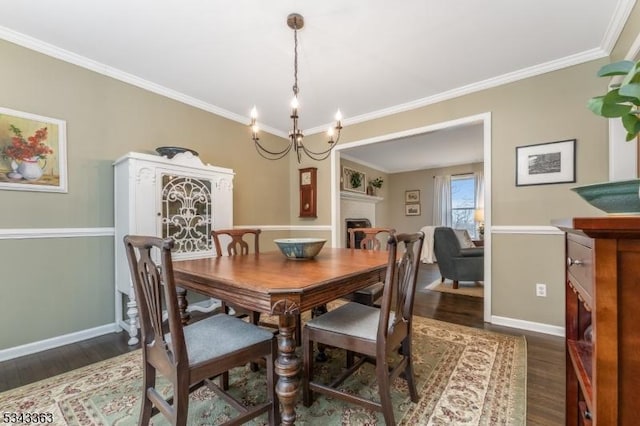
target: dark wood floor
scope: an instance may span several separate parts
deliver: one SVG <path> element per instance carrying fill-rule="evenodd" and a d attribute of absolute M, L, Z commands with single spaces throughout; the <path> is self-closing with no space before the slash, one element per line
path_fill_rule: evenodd
<path fill-rule="evenodd" d="M 420 273 L 420 283 L 414 310 L 415 314 L 448 322 L 515 335 L 525 335 L 527 342 L 528 369 L 527 374 L 527 425 L 564 425 L 564 405 L 565 393 L 564 389 L 565 371 L 564 338 L 488 324 L 483 322 L 483 300 L 479 298 L 425 290 L 424 287 L 439 277 L 437 270 L 433 265 L 422 265 Z M 136 349 L 127 345 L 127 334 L 124 332 L 107 335 L 0 363 L 0 392 L 30 383 L 118 355 Z"/>

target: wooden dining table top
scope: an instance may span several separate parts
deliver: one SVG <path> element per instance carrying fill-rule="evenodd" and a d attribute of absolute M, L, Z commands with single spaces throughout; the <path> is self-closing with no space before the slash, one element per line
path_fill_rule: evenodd
<path fill-rule="evenodd" d="M 176 283 L 183 288 L 223 300 L 254 311 L 273 314 L 296 314 L 344 296 L 383 280 L 388 260 L 388 253 L 384 251 L 356 250 L 340 248 L 324 248 L 314 259 L 298 260 L 288 259 L 279 251 L 264 252 L 257 254 L 241 256 L 226 256 L 176 261 L 173 265 Z"/>

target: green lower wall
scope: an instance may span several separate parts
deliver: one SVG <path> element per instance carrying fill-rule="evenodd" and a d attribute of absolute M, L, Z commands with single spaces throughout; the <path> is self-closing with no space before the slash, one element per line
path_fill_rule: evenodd
<path fill-rule="evenodd" d="M 114 290 L 114 246 L 112 237 L 76 237 L 14 240 L 0 240 L 0 258 L 2 262 L 2 295 L 0 306 L 2 325 L 0 331 L 0 350 L 100 326 L 114 322 L 115 303 Z"/>
<path fill-rule="evenodd" d="M 496 234 L 492 234 L 492 281 L 492 315 L 513 319 L 519 319 L 553 326 L 564 327 L 565 287 L 564 283 L 565 273 L 564 235 Z M 535 290 L 536 283 L 544 283 L 547 287 L 547 297 L 537 297 Z"/>

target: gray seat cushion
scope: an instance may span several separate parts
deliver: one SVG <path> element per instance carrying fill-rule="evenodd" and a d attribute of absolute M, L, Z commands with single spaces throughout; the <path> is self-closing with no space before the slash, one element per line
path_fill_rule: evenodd
<path fill-rule="evenodd" d="M 273 333 L 229 315 L 223 314 L 218 314 L 206 319 L 188 325 L 183 328 L 188 356 L 190 366 L 222 356 L 251 345 L 273 339 Z M 170 343 L 170 335 L 166 334 L 165 339 Z"/>
<path fill-rule="evenodd" d="M 306 323 L 306 327 L 324 330 L 374 341 L 376 340 L 380 314 L 379 308 L 351 302 L 319 316 Z"/>

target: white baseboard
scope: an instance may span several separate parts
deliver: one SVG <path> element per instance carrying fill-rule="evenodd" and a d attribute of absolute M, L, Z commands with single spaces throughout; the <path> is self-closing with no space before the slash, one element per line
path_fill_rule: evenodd
<path fill-rule="evenodd" d="M 68 334 L 30 343 L 18 346 L 0 350 L 0 362 L 50 349 L 88 339 L 110 333 L 122 331 L 116 323 L 111 323 L 104 325 Z"/>
<path fill-rule="evenodd" d="M 499 316 L 491 316 L 491 324 L 526 330 L 546 334 L 563 337 L 565 336 L 565 329 L 564 327 L 541 323 Z"/>

